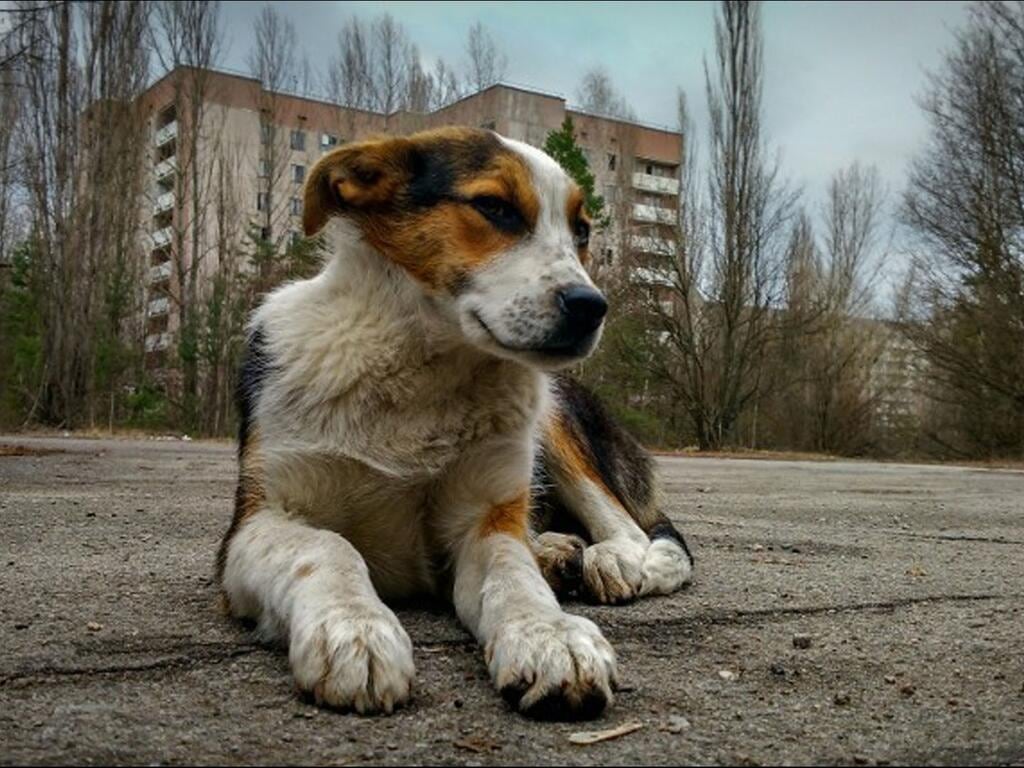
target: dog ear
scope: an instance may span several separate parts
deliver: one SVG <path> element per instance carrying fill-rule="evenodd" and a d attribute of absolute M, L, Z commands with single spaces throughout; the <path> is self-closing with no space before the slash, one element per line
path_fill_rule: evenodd
<path fill-rule="evenodd" d="M 321 158 L 313 168 L 307 179 L 304 192 L 303 226 L 306 236 L 312 236 L 321 230 L 331 216 L 385 205 L 392 201 L 410 179 L 414 146 L 407 138 L 387 138 L 361 142 L 337 149 Z"/>

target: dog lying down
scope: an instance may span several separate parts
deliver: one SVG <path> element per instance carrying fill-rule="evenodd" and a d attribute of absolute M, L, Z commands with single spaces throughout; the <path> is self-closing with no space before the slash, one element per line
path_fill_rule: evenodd
<path fill-rule="evenodd" d="M 353 144 L 326 154 L 311 171 L 304 193 L 304 227 L 308 237 L 324 231 L 332 254 L 317 277 L 282 286 L 254 313 L 238 394 L 240 418 L 239 475 L 234 517 L 219 550 L 217 572 L 231 613 L 257 622 L 261 637 L 286 642 L 296 683 L 322 705 L 361 712 L 389 712 L 409 699 L 414 673 L 411 640 L 386 602 L 426 595 L 452 600 L 459 619 L 480 641 L 493 683 L 516 709 L 530 716 L 563 719 L 595 717 L 612 701 L 617 668 L 613 650 L 593 621 L 564 612 L 555 596 L 575 592 L 603 604 L 676 591 L 691 579 L 692 559 L 683 538 L 657 507 L 651 460 L 586 390 L 558 371 L 585 358 L 599 341 L 607 304 L 585 271 L 590 228 L 581 191 L 551 158 L 532 147 L 485 130 L 451 128 Z"/>

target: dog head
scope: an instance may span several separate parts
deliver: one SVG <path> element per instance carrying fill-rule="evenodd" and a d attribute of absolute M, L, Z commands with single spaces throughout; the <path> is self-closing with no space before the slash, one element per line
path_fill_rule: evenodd
<path fill-rule="evenodd" d="M 468 342 L 493 354 L 549 370 L 564 367 L 587 356 L 598 342 L 607 305 L 586 272 L 590 227 L 581 191 L 553 159 L 533 147 L 484 130 L 450 128 L 413 135 L 354 143 L 325 155 L 310 172 L 305 191 L 304 226 L 307 237 L 316 234 L 333 214 L 349 218 L 378 253 L 403 268 L 442 308 Z"/>

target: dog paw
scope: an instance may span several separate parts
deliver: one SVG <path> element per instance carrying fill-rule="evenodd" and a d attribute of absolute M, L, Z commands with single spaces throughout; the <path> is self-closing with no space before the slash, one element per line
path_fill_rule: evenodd
<path fill-rule="evenodd" d="M 543 576 L 556 595 L 565 596 L 576 592 L 582 584 L 583 570 L 583 553 L 587 543 L 578 536 L 553 532 L 546 532 L 536 537 L 532 543 L 532 548 Z"/>
<path fill-rule="evenodd" d="M 308 621 L 299 620 L 292 631 L 289 653 L 292 670 L 299 688 L 313 697 L 316 704 L 365 714 L 383 712 L 389 713 L 408 700 L 415 671 L 411 643 L 407 634 L 393 613 L 384 606 L 358 606 L 344 605 L 311 611 Z"/>
<path fill-rule="evenodd" d="M 666 538 L 653 541 L 645 554 L 642 566 L 642 582 L 639 595 L 660 594 L 669 594 L 678 590 L 692 579 L 693 572 L 691 559 L 676 541 Z"/>
<path fill-rule="evenodd" d="M 583 578 L 588 594 L 598 602 L 612 604 L 627 602 L 639 595 L 643 581 L 643 567 L 646 549 L 644 545 L 628 539 L 611 539 L 587 547 L 583 554 Z"/>
<path fill-rule="evenodd" d="M 526 716 L 546 720 L 575 720 L 596 718 L 613 699 L 612 688 L 616 683 L 616 667 L 614 651 L 593 622 L 581 617 L 561 613 L 545 618 L 525 618 L 508 622 L 486 648 L 487 661 L 494 684 L 508 702 Z"/>

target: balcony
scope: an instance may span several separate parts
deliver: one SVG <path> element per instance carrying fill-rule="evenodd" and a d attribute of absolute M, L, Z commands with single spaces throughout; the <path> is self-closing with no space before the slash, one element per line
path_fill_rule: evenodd
<path fill-rule="evenodd" d="M 160 147 L 177 137 L 178 129 L 178 124 L 176 120 L 172 121 L 173 122 L 168 123 L 158 130 L 155 135 L 155 143 L 157 147 Z"/>
<path fill-rule="evenodd" d="M 166 349 L 170 343 L 170 334 L 166 332 L 155 334 L 148 334 L 145 340 L 145 350 L 147 353 Z"/>
<path fill-rule="evenodd" d="M 148 317 L 156 317 L 168 314 L 169 310 L 169 299 L 165 296 L 163 297 L 155 298 L 149 302 L 146 313 Z"/>
<path fill-rule="evenodd" d="M 657 206 L 640 204 L 633 204 L 632 217 L 634 221 L 646 223 L 653 223 L 671 225 L 676 225 L 676 213 L 675 209 L 667 208 L 662 208 Z"/>
<path fill-rule="evenodd" d="M 630 238 L 630 247 L 635 251 L 640 253 L 664 256 L 674 253 L 676 246 L 675 241 L 667 239 L 648 236 L 634 235 Z"/>
<path fill-rule="evenodd" d="M 634 188 L 643 191 L 657 194 L 672 195 L 678 195 L 679 191 L 679 180 L 675 178 L 659 176 L 637 172 L 633 173 L 632 182 Z"/>
<path fill-rule="evenodd" d="M 148 276 L 150 283 L 154 284 L 169 280 L 172 269 L 172 265 L 170 261 L 150 268 Z"/>
<path fill-rule="evenodd" d="M 163 181 L 173 176 L 177 169 L 177 165 L 176 158 L 172 156 L 157 164 L 155 170 L 155 174 L 158 181 Z"/>
<path fill-rule="evenodd" d="M 173 208 L 175 201 L 175 196 L 173 191 L 160 194 L 154 203 L 153 215 L 159 215 L 171 210 Z"/>
<path fill-rule="evenodd" d="M 161 248 L 169 244 L 170 244 L 172 236 L 171 226 L 167 226 L 153 232 L 152 237 L 155 248 Z"/>
<path fill-rule="evenodd" d="M 645 267 L 638 267 L 631 270 L 630 275 L 633 281 L 639 284 L 651 286 L 673 287 L 674 283 L 672 273 L 668 270 Z"/>

